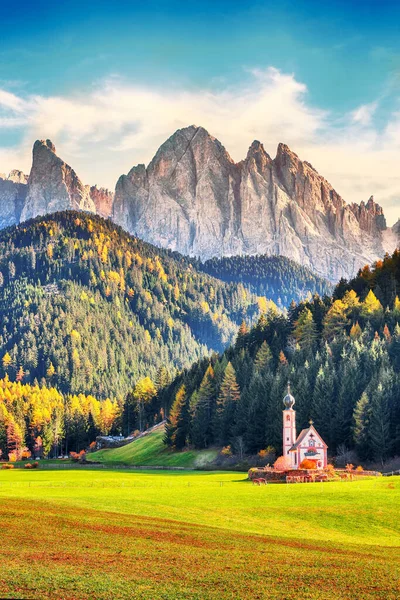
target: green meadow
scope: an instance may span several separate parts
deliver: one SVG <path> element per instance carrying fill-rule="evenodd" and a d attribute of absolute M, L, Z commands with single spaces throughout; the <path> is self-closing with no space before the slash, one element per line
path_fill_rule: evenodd
<path fill-rule="evenodd" d="M 400 478 L 385 478 L 316 484 L 252 486 L 243 473 L 173 472 L 99 470 L 83 467 L 71 470 L 0 471 L 0 508 L 2 528 L 2 543 L 0 549 L 0 596 L 17 598 L 104 599 L 257 599 L 262 598 L 283 599 L 397 599 L 400 594 L 400 521 L 398 517 L 400 502 Z"/>

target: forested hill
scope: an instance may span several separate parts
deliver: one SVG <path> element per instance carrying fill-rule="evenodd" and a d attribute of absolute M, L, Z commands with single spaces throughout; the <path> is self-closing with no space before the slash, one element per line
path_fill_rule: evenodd
<path fill-rule="evenodd" d="M 295 397 L 298 431 L 305 427 L 311 418 L 328 445 L 330 454 L 345 453 L 349 450 L 357 452 L 359 460 L 378 460 L 384 462 L 389 456 L 400 453 L 400 302 L 396 292 L 400 287 L 400 252 L 371 268 L 363 269 L 353 282 L 341 282 L 332 298 L 317 298 L 291 306 L 288 317 L 271 313 L 261 317 L 257 325 L 249 330 L 243 324 L 235 344 L 220 356 L 204 359 L 182 374 L 172 383 L 167 393 L 172 402 L 167 430 L 167 443 L 176 448 L 191 444 L 199 448 L 217 444 L 229 446 L 235 454 L 254 453 L 271 446 L 280 454 L 282 445 L 282 402 L 289 379 Z"/>
<path fill-rule="evenodd" d="M 354 290 L 360 297 L 365 297 L 370 290 L 373 290 L 375 295 L 384 307 L 392 307 L 395 301 L 396 296 L 400 295 L 400 250 L 398 249 L 391 255 L 387 254 L 383 260 L 378 260 L 371 268 L 368 264 L 358 272 L 357 276 L 350 281 L 341 280 L 335 289 L 334 295 L 335 299 L 340 298 L 349 290 Z"/>
<path fill-rule="evenodd" d="M 203 263 L 199 262 L 196 266 L 201 270 L 225 282 L 242 282 L 252 293 L 270 298 L 281 308 L 289 306 L 292 301 L 298 302 L 312 296 L 316 293 L 320 296 L 330 295 L 332 291 L 332 285 L 326 280 L 316 275 L 309 269 L 288 258 L 281 256 L 256 255 L 258 256 L 238 256 L 209 259 Z"/>
<path fill-rule="evenodd" d="M 243 318 L 250 321 L 269 305 L 265 299 L 257 299 L 240 284 L 227 284 L 198 271 L 182 256 L 154 247 L 131 236 L 114 224 L 96 215 L 67 211 L 35 219 L 2 231 L 0 235 L 0 342 L 1 376 L 7 372 L 12 380 L 18 375 L 24 382 L 45 381 L 65 393 L 92 393 L 100 398 L 124 396 L 140 377 L 149 376 L 154 380 L 158 369 L 165 366 L 172 374 L 205 355 L 210 349 L 221 350 L 232 341 Z"/>

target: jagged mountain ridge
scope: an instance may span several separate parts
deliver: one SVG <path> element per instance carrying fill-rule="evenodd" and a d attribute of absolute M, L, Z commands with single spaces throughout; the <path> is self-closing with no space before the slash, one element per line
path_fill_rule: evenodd
<path fill-rule="evenodd" d="M 19 222 L 21 217 L 21 213 L 23 208 L 27 192 L 27 185 L 28 177 L 20 171 L 12 170 L 8 176 L 0 172 L 0 229 L 4 228 Z"/>
<path fill-rule="evenodd" d="M 75 171 L 56 154 L 56 148 L 50 140 L 37 140 L 33 147 L 33 157 L 31 171 L 29 177 L 16 169 L 7 176 L 0 173 L 0 229 L 13 225 L 37 216 L 42 216 L 54 212 L 70 209 L 94 212 L 104 217 L 109 217 L 112 211 L 113 193 L 106 189 L 83 184 Z"/>
<path fill-rule="evenodd" d="M 302 160 L 284 144 L 279 144 L 276 156 L 273 160 L 260 142 L 254 140 L 244 161 L 235 163 L 220 142 L 201 127 L 192 126 L 176 131 L 159 149 L 147 168 L 141 163 L 117 180 L 115 194 L 105 189 L 84 185 L 73 169 L 58 157 L 51 140 L 38 141 L 34 143 L 32 168 L 29 178 L 16 171 L 8 177 L 0 176 L 0 227 L 5 227 L 30 218 L 58 210 L 75 209 L 90 211 L 112 219 L 128 231 L 153 244 L 206 260 L 212 257 L 243 255 L 282 255 L 310 268 L 316 273 L 335 282 L 341 277 L 351 278 L 363 264 L 373 262 L 395 248 L 399 239 L 399 227 L 387 228 L 382 208 L 371 197 L 367 203 L 347 204 L 325 179 L 307 162 Z"/>
<path fill-rule="evenodd" d="M 140 164 L 117 181 L 113 211 L 114 220 L 128 230 L 153 243 L 205 259 L 217 256 L 268 254 L 286 256 L 335 282 L 341 277 L 350 277 L 363 265 L 374 261 L 396 245 L 397 239 L 387 227 L 382 209 L 371 197 L 367 203 L 347 204 L 332 187 L 309 163 L 301 161 L 285 144 L 279 144 L 275 159 L 271 158 L 259 141 L 253 141 L 245 160 L 235 163 L 220 142 L 214 138 L 202 127 L 192 126 L 178 131 L 162 145 L 147 168 Z"/>

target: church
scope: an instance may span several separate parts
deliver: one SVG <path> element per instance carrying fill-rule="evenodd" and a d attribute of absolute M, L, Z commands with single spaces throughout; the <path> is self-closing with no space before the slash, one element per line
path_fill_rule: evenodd
<path fill-rule="evenodd" d="M 298 468 L 304 459 L 315 461 L 317 469 L 322 469 L 327 467 L 327 446 L 313 425 L 313 421 L 310 421 L 310 426 L 300 432 L 299 436 L 296 435 L 296 414 L 294 408 L 295 400 L 290 391 L 290 383 L 288 383 L 288 391 L 283 401 L 284 405 L 283 416 L 283 456 L 289 457 L 291 468 Z"/>

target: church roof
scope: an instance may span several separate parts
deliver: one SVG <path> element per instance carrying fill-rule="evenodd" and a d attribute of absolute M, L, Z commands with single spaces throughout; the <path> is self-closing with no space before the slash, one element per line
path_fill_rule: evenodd
<path fill-rule="evenodd" d="M 327 445 L 322 438 L 318 433 L 312 424 L 311 426 L 307 428 L 302 430 L 296 440 L 296 441 L 289 450 L 289 452 L 292 451 L 296 450 L 301 443 L 309 432 L 312 431 L 316 434 L 324 446 L 327 447 Z"/>

